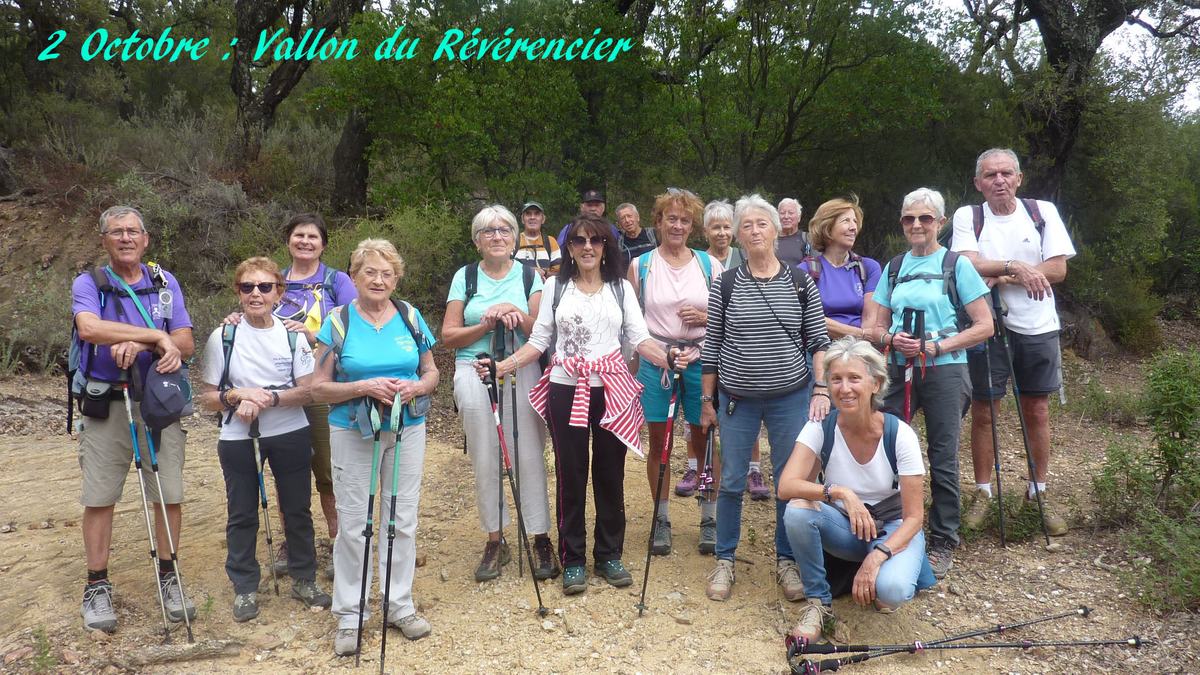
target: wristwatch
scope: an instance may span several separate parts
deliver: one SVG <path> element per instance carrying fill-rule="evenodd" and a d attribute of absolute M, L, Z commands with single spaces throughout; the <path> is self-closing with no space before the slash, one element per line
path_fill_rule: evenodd
<path fill-rule="evenodd" d="M 883 543 L 876 543 L 873 548 L 882 552 L 889 560 L 892 558 L 893 554 L 890 548 Z"/>
<path fill-rule="evenodd" d="M 710 402 L 714 400 L 714 397 L 710 395 L 702 395 L 701 397 L 701 401 L 704 402 Z"/>

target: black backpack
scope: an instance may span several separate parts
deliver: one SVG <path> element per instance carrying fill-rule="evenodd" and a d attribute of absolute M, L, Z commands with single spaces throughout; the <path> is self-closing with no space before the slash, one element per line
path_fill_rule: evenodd
<path fill-rule="evenodd" d="M 947 248 L 940 274 L 925 273 L 919 274 L 911 274 L 899 277 L 899 271 L 906 253 L 897 254 L 887 265 L 887 274 L 890 289 L 893 294 L 897 285 L 916 280 L 943 280 L 943 292 L 947 295 L 956 315 L 956 329 L 959 333 L 971 326 L 972 322 L 962 302 L 957 289 L 955 268 L 960 254 Z"/>
<path fill-rule="evenodd" d="M 1044 237 L 1045 223 L 1036 200 L 1031 198 L 1020 198 L 1019 200 L 1024 207 L 1033 222 L 1041 240 L 1044 244 Z M 971 205 L 974 232 L 977 240 L 981 235 L 984 225 L 984 214 L 982 205 Z M 949 249 L 953 236 L 953 227 L 946 229 L 939 237 L 939 243 Z"/>
<path fill-rule="evenodd" d="M 749 275 L 748 264 L 744 262 L 741 266 L 725 270 L 720 277 L 722 283 L 721 292 L 721 305 L 723 322 L 727 315 L 727 311 L 732 295 L 737 270 L 743 267 L 747 267 L 747 275 Z M 781 263 L 782 268 L 787 269 L 801 305 L 802 316 L 806 312 L 808 301 L 807 285 L 803 283 L 803 277 L 792 272 L 787 265 Z"/>
<path fill-rule="evenodd" d="M 820 253 L 815 252 L 811 255 L 807 255 L 804 260 L 808 265 L 808 274 L 813 278 L 814 282 L 818 282 L 822 271 L 822 265 L 820 261 Z M 856 269 L 865 292 L 867 281 L 867 272 L 862 261 L 862 257 L 852 252 L 850 252 L 847 267 L 857 268 Z"/>
<path fill-rule="evenodd" d="M 465 266 L 465 292 L 464 309 L 478 292 L 478 288 L 479 262 L 473 262 Z M 534 280 L 534 267 L 522 264 L 522 276 L 526 299 L 530 297 Z"/>

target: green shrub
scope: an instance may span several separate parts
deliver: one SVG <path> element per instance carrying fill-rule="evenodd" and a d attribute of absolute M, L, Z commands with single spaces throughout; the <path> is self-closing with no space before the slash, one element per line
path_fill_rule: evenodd
<path fill-rule="evenodd" d="M 1098 508 L 1097 516 L 1101 525 L 1125 525 L 1134 521 L 1137 512 L 1145 504 L 1153 503 L 1157 485 L 1155 473 L 1147 459 L 1147 454 L 1137 440 L 1129 437 L 1124 437 L 1108 446 L 1101 472 L 1093 480 L 1093 492 Z"/>
<path fill-rule="evenodd" d="M 1084 417 L 1091 421 L 1101 423 L 1105 422 L 1121 426 L 1132 426 L 1145 416 L 1146 405 L 1143 394 L 1139 391 L 1109 390 L 1096 380 L 1090 380 L 1074 392 L 1068 401 L 1068 410 Z"/>
<path fill-rule="evenodd" d="M 1096 313 L 1102 325 L 1119 344 L 1128 349 L 1143 354 L 1152 352 L 1161 345 L 1161 335 L 1156 318 L 1163 305 L 1163 300 L 1152 293 L 1153 280 L 1148 271 L 1129 265 L 1114 265 L 1109 258 L 1098 255 L 1089 247 L 1081 245 L 1078 256 L 1071 261 L 1071 271 L 1066 285 L 1073 300 Z"/>

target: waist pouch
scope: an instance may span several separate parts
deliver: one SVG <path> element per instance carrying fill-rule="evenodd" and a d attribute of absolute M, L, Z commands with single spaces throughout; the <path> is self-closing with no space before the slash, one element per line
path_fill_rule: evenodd
<path fill-rule="evenodd" d="M 423 417 L 428 414 L 432 403 L 432 397 L 429 395 L 422 395 L 414 398 L 405 404 L 405 410 L 411 417 L 418 418 Z"/>
<path fill-rule="evenodd" d="M 80 411 L 84 416 L 96 419 L 108 419 L 110 410 L 110 402 L 118 399 L 118 394 L 111 383 L 95 380 L 87 380 L 83 389 L 82 394 L 79 398 Z"/>
<path fill-rule="evenodd" d="M 864 505 L 875 521 L 877 536 L 884 537 L 885 530 L 884 525 L 888 523 L 902 518 L 902 506 L 901 493 L 898 491 L 875 504 Z M 845 509 L 835 504 L 834 508 L 848 517 L 850 516 Z"/>

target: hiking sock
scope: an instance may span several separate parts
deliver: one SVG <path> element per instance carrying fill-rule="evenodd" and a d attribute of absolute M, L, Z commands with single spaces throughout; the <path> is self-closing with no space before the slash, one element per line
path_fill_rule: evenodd
<path fill-rule="evenodd" d="M 88 584 L 91 584 L 108 580 L 108 571 L 106 567 L 99 570 L 93 570 L 89 569 L 87 572 L 87 580 Z"/>
<path fill-rule="evenodd" d="M 977 490 L 984 492 L 989 499 L 993 497 L 992 489 L 991 487 L 990 483 L 977 483 L 976 486 Z"/>
<path fill-rule="evenodd" d="M 751 461 L 749 464 L 749 472 L 761 472 L 761 462 Z"/>
<path fill-rule="evenodd" d="M 1036 499 L 1036 492 L 1046 492 L 1046 483 L 1042 482 L 1036 482 L 1030 481 L 1028 484 L 1028 490 L 1027 494 L 1029 499 Z"/>
<path fill-rule="evenodd" d="M 664 500 L 659 502 L 659 517 L 663 519 L 669 520 L 669 500 Z"/>
<path fill-rule="evenodd" d="M 172 560 L 159 558 L 158 560 L 159 576 L 162 578 L 173 572 Z"/>
<path fill-rule="evenodd" d="M 701 502 L 700 508 L 701 520 L 710 518 L 715 520 L 716 514 L 716 509 L 717 505 L 715 501 L 708 501 L 706 500 Z"/>
<path fill-rule="evenodd" d="M 698 460 L 693 457 L 689 457 L 687 461 L 687 465 L 689 469 L 694 470 L 698 470 Z"/>

